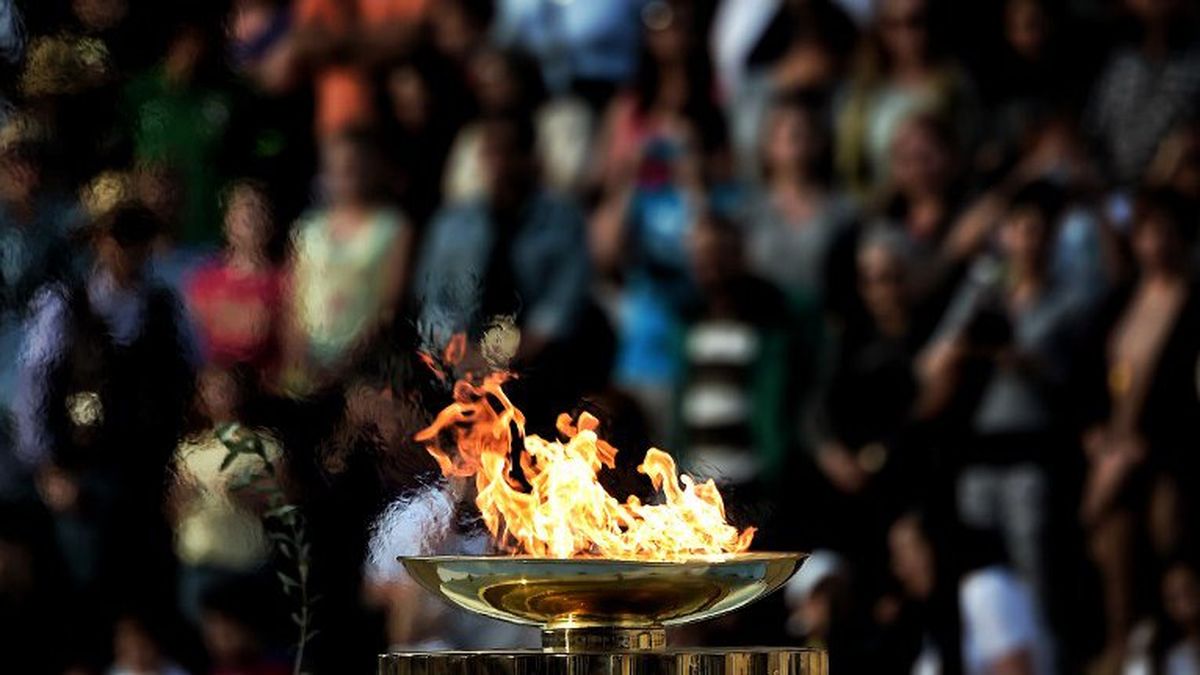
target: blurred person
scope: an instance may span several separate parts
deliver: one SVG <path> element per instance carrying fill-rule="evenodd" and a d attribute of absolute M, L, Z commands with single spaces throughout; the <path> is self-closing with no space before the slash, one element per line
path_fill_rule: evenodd
<path fill-rule="evenodd" d="M 232 110 L 227 142 L 229 150 L 228 163 L 239 176 L 248 176 L 263 182 L 272 198 L 279 223 L 291 222 L 308 204 L 308 191 L 316 158 L 315 140 L 312 133 L 314 106 L 312 91 L 298 84 L 304 74 L 297 62 L 292 32 L 293 19 L 290 0 L 235 0 L 229 4 L 225 25 L 225 54 L 234 80 Z"/>
<path fill-rule="evenodd" d="M 1197 521 L 1193 477 L 1197 475 L 1190 431 L 1200 410 L 1195 374 L 1200 350 L 1200 312 L 1190 265 L 1196 225 L 1195 204 L 1166 189 L 1145 189 L 1136 197 L 1131 241 L 1137 276 L 1126 286 L 1117 288 L 1097 311 L 1085 359 L 1090 366 L 1081 372 L 1079 404 L 1085 427 L 1083 442 L 1088 464 L 1080 513 L 1088 538 L 1091 556 L 1099 571 L 1107 627 L 1104 663 L 1119 664 L 1141 599 L 1138 549 L 1151 558 L 1169 556 L 1194 536 Z"/>
<path fill-rule="evenodd" d="M 780 289 L 754 275 L 746 266 L 739 226 L 718 212 L 701 216 L 688 242 L 691 273 L 699 288 L 698 302 L 685 310 L 677 344 L 680 378 L 677 384 L 676 441 L 671 445 L 685 450 L 688 465 L 739 490 L 742 502 L 763 507 L 775 501 L 785 484 L 789 456 L 800 441 L 795 417 L 815 367 L 812 358 L 819 328 L 817 316 L 794 305 Z"/>
<path fill-rule="evenodd" d="M 868 667 L 864 652 L 854 643 L 862 637 L 854 624 L 852 600 L 856 589 L 850 567 L 836 552 L 816 549 L 805 561 L 800 570 L 785 586 L 784 598 L 788 611 L 787 630 L 789 635 L 802 639 L 805 647 L 827 650 L 831 666 L 839 672 L 859 672 Z"/>
<path fill-rule="evenodd" d="M 830 138 L 825 123 L 823 102 L 819 94 L 811 91 L 779 95 L 771 105 L 759 145 L 759 153 L 762 159 L 762 186 L 748 198 L 746 257 L 752 270 L 775 283 L 793 297 L 821 306 L 830 272 L 830 254 L 837 240 L 845 236 L 856 214 L 852 201 L 833 187 L 830 162 Z"/>
<path fill-rule="evenodd" d="M 462 331 L 476 337 L 492 326 L 509 322 L 520 332 L 512 363 L 525 375 L 515 388 L 529 387 L 535 400 L 527 402 L 539 410 L 529 418 L 560 412 L 574 403 L 580 389 L 595 389 L 608 373 L 606 327 L 599 327 L 588 294 L 591 272 L 586 246 L 584 214 L 574 200 L 540 185 L 532 120 L 524 115 L 492 115 L 483 120 L 482 158 L 488 181 L 486 197 L 444 207 L 434 218 L 420 255 L 415 279 L 419 334 L 426 344 L 446 344 L 451 334 Z M 561 377 L 569 369 L 571 377 Z"/>
<path fill-rule="evenodd" d="M 968 266 L 970 259 L 982 246 L 990 230 L 965 217 L 970 214 L 963 210 L 960 157 L 955 137 L 946 120 L 931 115 L 916 115 L 901 123 L 892 141 L 889 158 L 890 172 L 888 186 L 875 209 L 876 216 L 887 226 L 901 232 L 910 241 L 916 260 L 912 288 L 919 302 L 945 303 Z"/>
<path fill-rule="evenodd" d="M 22 336 L 22 327 L 30 302 L 38 288 L 49 281 L 63 278 L 72 271 L 68 236 L 80 217 L 76 204 L 52 185 L 45 162 L 49 130 L 32 116 L 14 112 L 0 127 L 0 360 L 0 427 L 5 438 L 4 450 L 0 452 L 0 495 L 11 495 L 20 489 L 26 478 L 12 455 L 8 414 L 16 389 L 18 355 Z"/>
<path fill-rule="evenodd" d="M 629 89 L 616 95 L 606 109 L 597 140 L 593 180 L 612 198 L 636 180 L 642 162 L 651 146 L 660 140 L 676 143 L 688 132 L 698 134 L 717 123 L 720 113 L 713 96 L 711 64 L 704 46 L 692 32 L 698 19 L 694 6 L 682 0 L 664 1 L 655 0 L 642 13 L 643 43 L 636 72 Z"/>
<path fill-rule="evenodd" d="M 1122 675 L 1149 675 L 1154 672 L 1169 675 L 1189 675 L 1200 671 L 1200 577 L 1194 564 L 1180 558 L 1167 566 L 1161 578 L 1159 608 L 1154 619 L 1141 622 L 1130 637 L 1130 652 L 1121 669 Z"/>
<path fill-rule="evenodd" d="M 1200 121 L 1191 121 L 1177 127 L 1163 139 L 1159 145 L 1146 171 L 1145 182 L 1152 186 L 1172 189 L 1182 196 L 1195 202 L 1200 202 Z"/>
<path fill-rule="evenodd" d="M 1049 480 L 1053 459 L 1069 441 L 1057 420 L 1067 411 L 1060 404 L 1071 368 L 1073 330 L 1083 315 L 1072 296 L 1052 279 L 1050 261 L 1065 197 L 1050 183 L 1036 182 L 1019 189 L 1008 201 L 999 230 L 1000 255 L 979 257 L 959 289 L 921 357 L 923 395 L 969 402 L 968 447 L 959 457 L 962 467 L 957 478 L 958 517 L 969 527 L 999 530 L 1016 567 L 1037 592 L 1046 592 L 1046 545 Z M 970 368 L 981 370 L 976 386 Z"/>
<path fill-rule="evenodd" d="M 1081 108 L 1094 68 L 1088 63 L 1095 58 L 1089 40 L 1081 35 L 1087 28 L 1082 21 L 1075 19 L 1062 3 L 1044 0 L 1006 0 L 1000 8 L 1001 42 L 997 51 L 983 66 L 985 76 L 980 76 L 981 95 L 986 108 L 983 131 L 985 138 L 975 152 L 977 171 L 986 172 L 1006 168 L 1040 119 L 1068 110 L 1075 111 Z"/>
<path fill-rule="evenodd" d="M 155 601 L 169 596 L 173 571 L 169 531 L 162 516 L 168 459 L 179 435 L 192 379 L 180 310 L 174 295 L 147 278 L 146 265 L 160 223 L 143 207 L 125 204 L 103 217 L 91 231 L 96 266 L 81 280 L 47 285 L 36 295 L 25 335 L 15 407 L 18 455 L 36 475 L 39 494 L 54 518 L 55 535 L 66 562 L 75 599 L 71 610 L 72 624 L 80 624 L 80 647 L 87 650 L 94 625 L 120 596 Z"/>
<path fill-rule="evenodd" d="M 662 3 L 644 14 L 644 46 L 637 76 L 631 90 L 618 95 L 610 104 L 597 140 L 596 177 L 602 189 L 602 199 L 589 224 L 589 245 L 598 270 L 620 286 L 606 289 L 618 336 L 614 380 L 637 398 L 647 412 L 655 439 L 665 439 L 669 425 L 671 388 L 678 377 L 677 364 L 671 354 L 671 336 L 679 330 L 680 312 L 696 296 L 686 250 L 691 231 L 706 202 L 719 203 L 720 198 L 706 165 L 716 149 L 725 150 L 725 125 L 712 96 L 711 70 L 705 50 L 691 29 L 697 19 L 694 8 L 686 2 Z"/>
<path fill-rule="evenodd" d="M 288 264 L 287 316 L 284 338 L 284 387 L 296 393 L 310 392 L 344 370 L 391 325 L 408 281 L 408 261 L 413 238 L 412 227 L 406 216 L 387 202 L 382 190 L 388 169 L 373 136 L 360 132 L 347 132 L 323 141 L 320 175 L 326 201 L 303 215 L 294 227 Z"/>
<path fill-rule="evenodd" d="M 881 0 L 874 25 L 852 70 L 851 82 L 836 117 L 835 165 L 839 176 L 851 190 L 868 193 L 890 179 L 888 158 L 902 123 L 916 113 L 941 115 L 964 147 L 970 147 L 978 118 L 977 102 L 974 87 L 963 68 L 946 53 L 936 13 L 940 8 L 936 0 Z"/>
<path fill-rule="evenodd" d="M 169 44 L 161 63 L 136 76 L 125 86 L 122 112 L 132 142 L 134 159 L 137 164 L 156 168 L 176 178 L 174 186 L 179 192 L 178 224 L 172 218 L 166 225 L 179 228 L 169 233 L 184 247 L 210 245 L 217 239 L 219 218 L 218 193 L 221 185 L 232 113 L 232 94 L 221 80 L 214 35 L 211 28 L 200 22 L 184 22 L 171 29 Z"/>
<path fill-rule="evenodd" d="M 832 338 L 829 371 L 816 403 L 814 433 L 816 464 L 831 489 L 822 502 L 836 517 L 830 519 L 822 534 L 828 543 L 844 553 L 855 564 L 860 585 L 867 591 L 887 575 L 881 563 L 887 527 L 918 484 L 934 489 L 939 475 L 929 471 L 909 440 L 914 420 L 914 401 L 917 391 L 915 356 L 934 326 L 928 310 L 918 304 L 912 285 L 914 259 L 909 243 L 899 234 L 885 229 L 865 232 L 856 250 L 857 286 L 865 311 L 851 316 L 844 328 Z"/>
<path fill-rule="evenodd" d="M 200 346 L 208 362 L 224 366 L 247 364 L 264 371 L 276 365 L 284 281 L 280 269 L 272 260 L 271 251 L 275 227 L 272 205 L 263 185 L 250 181 L 238 181 L 227 189 L 224 223 L 226 250 L 222 257 L 205 264 L 191 275 L 186 284 L 187 305 L 198 326 Z"/>
<path fill-rule="evenodd" d="M 415 44 L 419 27 L 430 5 L 442 4 L 419 0 L 298 0 L 293 3 L 288 47 L 301 73 L 311 73 L 315 103 L 314 123 L 317 137 L 322 140 L 378 122 L 374 91 L 370 78 L 370 68 L 396 57 Z"/>
<path fill-rule="evenodd" d="M 488 33 L 495 31 L 494 21 L 497 9 L 494 0 L 443 0 L 430 3 L 427 15 L 428 41 L 439 53 L 465 72 L 469 61 L 481 45 L 490 44 L 497 40 Z"/>
<path fill-rule="evenodd" d="M 154 625 L 145 619 L 132 614 L 120 617 L 115 623 L 113 630 L 113 664 L 106 670 L 107 675 L 186 675 L 186 671 L 168 657 L 163 651 L 164 645 L 155 633 L 162 630 L 162 625 Z"/>
<path fill-rule="evenodd" d="M 719 77 L 721 100 L 731 105 L 755 86 L 753 82 L 762 70 L 769 71 L 774 90 L 802 88 L 827 89 L 835 85 L 854 47 L 857 30 L 846 11 L 832 0 L 787 0 L 757 3 L 740 3 L 735 0 L 727 0 L 719 3 L 714 17 L 710 41 Z"/>
<path fill-rule="evenodd" d="M 543 182 L 548 188 L 567 193 L 578 193 L 582 188 L 592 144 L 592 114 L 579 99 L 568 96 L 553 96 L 546 89 L 536 63 L 529 56 L 517 51 L 485 48 L 474 59 L 472 69 L 477 98 L 485 115 L 507 112 L 531 116 L 535 121 L 537 151 Z M 455 139 L 446 163 L 444 190 L 448 200 L 464 200 L 479 197 L 485 186 L 485 174 L 480 165 L 481 130 L 476 123 L 461 130 Z"/>
<path fill-rule="evenodd" d="M 836 552 L 827 550 L 816 550 L 806 558 L 799 571 L 787 583 L 784 589 L 785 601 L 789 610 L 788 633 L 803 638 L 816 648 L 825 648 L 835 619 L 838 590 L 837 586 L 846 586 L 849 582 L 847 565 Z"/>
<path fill-rule="evenodd" d="M 833 93 L 839 85 L 857 38 L 857 30 L 849 17 L 831 0 L 788 0 L 781 2 L 748 3 L 727 0 L 718 5 L 713 22 L 710 43 L 717 74 L 719 98 L 726 110 L 739 171 L 751 177 L 759 173 L 758 157 L 765 119 L 772 100 L 782 92 L 805 90 Z"/>
<path fill-rule="evenodd" d="M 1095 82 L 1084 120 L 1085 127 L 1092 137 L 1108 176 L 1120 186 L 1131 186 L 1139 180 L 1163 137 L 1176 125 L 1196 112 L 1195 101 L 1200 90 L 1200 51 L 1191 4 L 1185 0 L 1125 0 L 1126 20 L 1121 27 L 1127 31 L 1127 39 L 1113 49 Z"/>
<path fill-rule="evenodd" d="M 612 0 L 601 3 L 564 3 L 545 0 L 497 0 L 494 31 L 495 40 L 502 46 L 521 48 L 539 58 L 548 89 L 559 95 L 574 91 L 596 107 L 602 106 L 610 95 L 634 73 L 637 64 L 638 20 L 648 16 L 660 17 L 671 9 L 662 0 Z"/>
<path fill-rule="evenodd" d="M 876 617 L 883 625 L 881 663 L 915 675 L 953 674 L 963 672 L 959 609 L 956 585 L 956 572 L 944 551 L 945 535 L 939 540 L 938 524 L 915 511 L 899 516 L 889 528 L 887 537 L 888 557 L 892 574 L 897 582 L 900 598 L 883 598 L 876 609 Z"/>
<path fill-rule="evenodd" d="M 201 599 L 213 589 L 229 585 L 233 580 L 261 580 L 272 551 L 260 517 L 266 505 L 263 490 L 283 491 L 284 472 L 280 447 L 269 434 L 244 424 L 250 374 L 209 365 L 199 373 L 195 408 L 201 429 L 184 438 L 175 450 L 169 509 L 173 522 L 175 552 L 181 564 L 178 598 L 185 617 L 198 625 L 201 619 Z"/>
<path fill-rule="evenodd" d="M 415 53 L 389 66 L 384 76 L 383 91 L 385 118 L 382 134 L 397 170 L 396 191 L 398 202 L 420 231 L 424 229 L 429 219 L 446 198 L 443 194 L 443 173 L 452 160 L 449 156 L 457 134 L 470 117 L 474 106 L 464 75 L 456 64 L 429 48 L 420 48 Z"/>
<path fill-rule="evenodd" d="M 47 184 L 44 157 L 49 130 L 32 116 L 15 112 L 0 128 L 0 248 L 4 253 L 0 273 L 0 310 L 7 315 L 21 314 L 37 289 L 53 276 L 66 272 L 67 237 L 78 216 L 76 204 Z"/>
<path fill-rule="evenodd" d="M 960 672 L 970 675 L 1046 675 L 1055 672 L 1054 652 L 1037 597 L 1007 563 L 1001 539 L 993 531 L 965 529 L 953 534 L 954 550 L 937 547 L 929 520 L 910 512 L 896 520 L 889 531 L 888 542 L 893 572 L 911 604 L 891 619 L 896 626 L 916 618 L 925 633 L 910 672 L 923 674 Z"/>

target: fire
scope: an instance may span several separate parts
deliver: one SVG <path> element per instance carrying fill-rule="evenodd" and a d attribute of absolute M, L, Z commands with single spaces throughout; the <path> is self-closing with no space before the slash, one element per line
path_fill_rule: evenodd
<path fill-rule="evenodd" d="M 557 428 L 564 440 L 549 440 L 524 433 L 525 417 L 501 390 L 507 373 L 491 373 L 479 381 L 459 380 L 454 387 L 453 402 L 439 413 L 431 425 L 416 435 L 447 477 L 474 477 L 477 490 L 476 502 L 485 524 L 502 549 L 513 553 L 552 558 L 597 557 L 626 559 L 673 560 L 745 551 L 752 542 L 754 527 L 740 531 L 727 522 L 721 495 L 712 480 L 699 483 L 686 474 L 678 476 L 674 459 L 667 453 L 652 447 L 637 470 L 648 477 L 661 497 L 658 503 L 643 503 L 633 495 L 622 503 L 606 491 L 597 478 L 602 468 L 614 469 L 617 449 L 597 436 L 599 419 L 585 412 L 575 420 L 565 413 L 557 418 Z M 525 483 L 513 476 L 513 430 L 521 444 L 517 458 Z M 445 451 L 439 441 L 449 436 L 455 440 L 452 452 Z"/>

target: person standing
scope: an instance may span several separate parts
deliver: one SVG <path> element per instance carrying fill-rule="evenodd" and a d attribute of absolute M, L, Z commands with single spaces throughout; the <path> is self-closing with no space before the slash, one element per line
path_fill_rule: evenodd
<path fill-rule="evenodd" d="M 167 466 L 179 436 L 191 386 L 192 369 L 177 298 L 147 278 L 146 265 L 160 224 L 144 206 L 123 204 L 98 220 L 91 235 L 96 264 L 80 281 L 46 285 L 34 298 L 22 355 L 16 405 L 17 455 L 34 474 L 41 499 L 53 515 L 55 534 L 76 592 L 68 615 L 81 622 L 72 644 L 88 649 L 90 640 L 104 637 L 90 631 L 103 623 L 119 599 L 153 601 L 171 597 L 173 568 L 170 533 L 163 515 Z"/>

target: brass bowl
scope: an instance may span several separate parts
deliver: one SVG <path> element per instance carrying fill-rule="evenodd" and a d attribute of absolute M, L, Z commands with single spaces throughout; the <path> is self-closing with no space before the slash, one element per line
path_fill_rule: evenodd
<path fill-rule="evenodd" d="M 465 556 L 400 557 L 411 576 L 427 590 L 469 611 L 510 622 L 539 626 L 549 631 L 627 628 L 657 628 L 704 620 L 735 610 L 777 589 L 797 571 L 806 554 L 756 552 L 691 559 L 680 562 L 615 560 L 591 558 L 553 559 L 521 557 Z"/>

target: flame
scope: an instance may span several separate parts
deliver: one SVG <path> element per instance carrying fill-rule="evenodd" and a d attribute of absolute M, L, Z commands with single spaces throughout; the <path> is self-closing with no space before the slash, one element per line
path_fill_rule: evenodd
<path fill-rule="evenodd" d="M 557 558 L 593 556 L 626 559 L 673 560 L 745 551 L 752 542 L 754 527 L 740 531 L 727 522 L 722 497 L 712 480 L 699 483 L 686 474 L 678 476 L 674 459 L 667 453 L 652 447 L 637 470 L 648 477 L 661 496 L 659 503 L 643 503 L 633 495 L 622 503 L 606 491 L 597 478 L 599 471 L 614 468 L 617 449 L 597 436 L 599 420 L 585 411 L 575 420 L 565 413 L 557 418 L 557 429 L 565 440 L 547 440 L 524 432 L 525 418 L 501 389 L 509 374 L 500 372 L 487 375 L 479 383 L 466 378 L 455 383 L 452 403 L 442 410 L 431 424 L 416 435 L 447 477 L 474 477 L 477 490 L 476 502 L 486 526 L 502 549 L 517 554 Z M 525 483 L 513 476 L 513 435 L 522 443 L 516 457 Z M 448 435 L 454 438 L 453 452 L 447 452 L 439 442 Z"/>
<path fill-rule="evenodd" d="M 466 333 L 459 332 L 452 335 L 441 355 L 440 362 L 437 358 L 425 351 L 418 351 L 417 355 L 425 365 L 437 378 L 441 382 L 446 382 L 449 376 L 449 372 L 462 361 L 466 353 Z"/>

